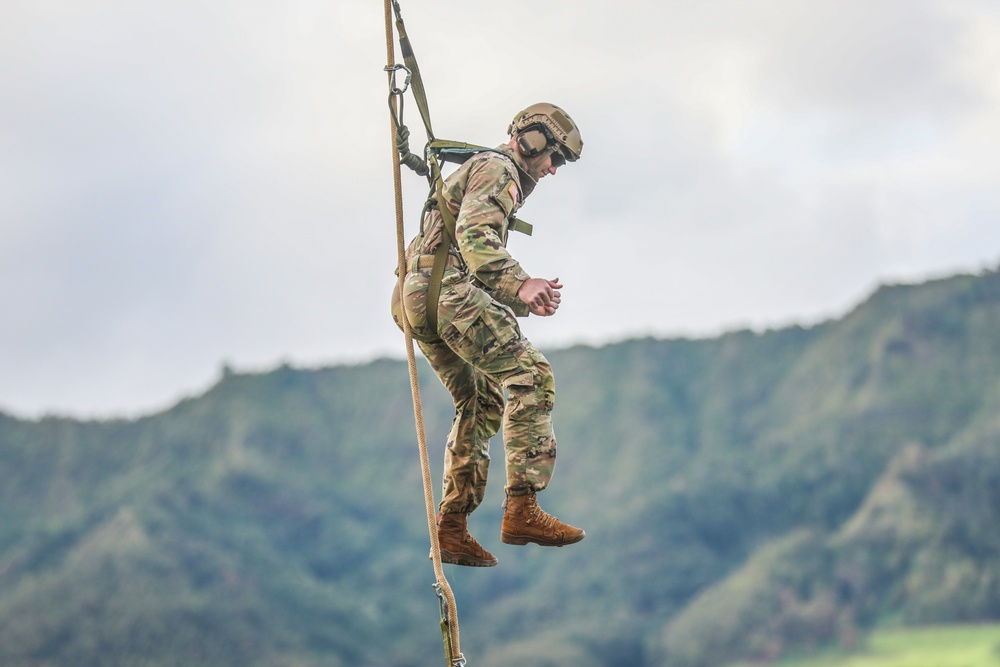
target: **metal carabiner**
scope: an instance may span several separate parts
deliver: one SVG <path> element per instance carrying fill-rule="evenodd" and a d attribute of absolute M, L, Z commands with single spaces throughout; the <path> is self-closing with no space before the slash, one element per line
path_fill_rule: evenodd
<path fill-rule="evenodd" d="M 466 667 L 467 664 L 464 655 L 460 653 L 457 658 L 452 655 L 452 645 L 451 630 L 448 609 L 448 600 L 444 593 L 442 584 L 439 581 L 432 584 L 439 601 L 443 637 L 445 644 L 446 656 L 450 661 L 450 667 Z"/>
<path fill-rule="evenodd" d="M 438 582 L 434 582 L 432 585 L 439 600 L 441 619 L 445 621 L 449 620 L 448 613 L 448 602 L 443 590 L 442 585 Z"/>
<path fill-rule="evenodd" d="M 397 64 L 391 67 L 387 66 L 383 70 L 391 73 L 390 86 L 390 91 L 392 95 L 400 95 L 404 94 L 410 85 L 412 74 L 410 69 L 404 65 L 400 64 Z M 406 77 L 402 89 L 398 88 L 396 85 L 396 72 L 403 69 L 406 73 Z"/>

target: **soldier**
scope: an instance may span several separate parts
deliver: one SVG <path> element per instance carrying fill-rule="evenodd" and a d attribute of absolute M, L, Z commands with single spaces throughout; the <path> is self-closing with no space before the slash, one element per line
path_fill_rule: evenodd
<path fill-rule="evenodd" d="M 509 143 L 475 154 L 444 181 L 442 199 L 425 216 L 420 232 L 406 248 L 407 269 L 400 302 L 421 350 L 453 398 L 456 412 L 446 446 L 443 496 L 436 519 L 443 562 L 460 565 L 486 567 L 499 562 L 468 533 L 467 518 L 482 503 L 489 467 L 488 442 L 503 424 L 506 461 L 506 497 L 501 536 L 505 544 L 562 546 L 582 541 L 586 532 L 558 520 L 540 508 L 536 494 L 547 487 L 555 464 L 556 444 L 551 422 L 555 383 L 550 365 L 522 334 L 515 316 L 553 316 L 560 305 L 562 286 L 557 279 L 531 278 L 505 248 L 515 214 L 539 180 L 580 157 L 583 144 L 579 130 L 569 116 L 557 106 L 543 103 L 530 106 L 515 117 L 508 129 Z M 440 284 L 436 331 L 428 321 L 427 313 L 434 252 L 447 236 L 440 207 L 444 205 L 455 217 L 454 240 Z M 398 302 L 393 314 L 400 326 Z"/>

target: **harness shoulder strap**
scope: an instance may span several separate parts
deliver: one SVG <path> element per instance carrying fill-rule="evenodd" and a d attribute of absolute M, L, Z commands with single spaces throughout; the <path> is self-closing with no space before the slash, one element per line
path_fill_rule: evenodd
<path fill-rule="evenodd" d="M 429 328 L 434 332 L 438 333 L 438 322 L 437 311 L 443 275 L 451 246 L 456 244 L 456 219 L 450 210 L 443 196 L 443 178 L 438 174 L 436 196 L 438 204 L 437 208 L 442 217 L 443 225 L 442 241 L 436 250 L 427 292 L 426 315 Z"/>
<path fill-rule="evenodd" d="M 495 149 L 468 143 L 449 140 L 433 139 L 428 143 L 427 147 L 428 151 L 436 155 L 443 161 L 462 164 L 475 155 L 482 152 L 500 152 Z"/>

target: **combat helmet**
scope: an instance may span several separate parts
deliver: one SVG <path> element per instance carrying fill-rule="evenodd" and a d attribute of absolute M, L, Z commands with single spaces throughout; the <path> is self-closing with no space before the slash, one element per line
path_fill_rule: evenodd
<path fill-rule="evenodd" d="M 529 157 L 535 157 L 551 146 L 566 162 L 573 162 L 580 158 L 583 143 L 579 129 L 569 115 L 558 106 L 548 103 L 538 103 L 528 107 L 516 115 L 507 130 L 509 135 L 516 138 L 520 152 Z"/>

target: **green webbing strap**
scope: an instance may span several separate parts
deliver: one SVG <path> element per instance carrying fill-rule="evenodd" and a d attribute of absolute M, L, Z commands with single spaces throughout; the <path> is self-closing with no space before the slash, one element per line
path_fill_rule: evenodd
<path fill-rule="evenodd" d="M 533 231 L 533 226 L 529 223 L 516 217 L 512 218 L 508 226 L 509 229 L 526 235 L 531 236 Z"/>
<path fill-rule="evenodd" d="M 428 151 L 445 161 L 460 164 L 466 162 L 469 158 L 478 153 L 486 151 L 498 152 L 495 149 L 462 142 L 448 140 L 434 139 L 428 143 Z"/>
<path fill-rule="evenodd" d="M 427 294 L 426 306 L 427 310 L 426 315 L 428 325 L 433 333 L 438 334 L 438 322 L 437 311 L 443 276 L 450 248 L 455 243 L 456 233 L 456 220 L 443 196 L 443 180 L 435 160 L 432 165 L 437 181 L 436 195 L 437 207 L 443 221 L 442 239 L 435 253 Z"/>
<path fill-rule="evenodd" d="M 458 152 L 463 150 L 472 153 L 490 150 L 495 150 L 488 147 L 451 140 L 439 139 L 434 139 L 429 143 L 430 149 L 445 151 L 450 150 Z"/>
<path fill-rule="evenodd" d="M 410 71 L 412 76 L 411 84 L 413 88 L 414 98 L 420 112 L 429 142 L 434 139 L 424 85 L 414 53 L 405 29 L 398 1 L 392 0 L 393 8 L 396 18 L 396 27 L 402 54 L 406 65 Z"/>

